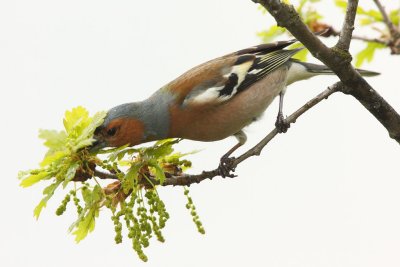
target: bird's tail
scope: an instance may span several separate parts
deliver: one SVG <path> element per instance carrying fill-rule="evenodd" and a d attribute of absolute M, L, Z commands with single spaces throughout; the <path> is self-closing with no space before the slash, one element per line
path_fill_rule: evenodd
<path fill-rule="evenodd" d="M 299 63 L 304 66 L 307 70 L 307 71 L 316 75 L 321 74 L 329 75 L 330 74 L 334 74 L 333 71 L 326 66 L 324 65 L 314 64 L 312 63 L 302 62 L 299 61 L 295 63 Z M 361 69 L 356 68 L 356 69 L 360 74 L 361 76 L 370 77 L 380 75 L 380 73 L 372 71 Z"/>

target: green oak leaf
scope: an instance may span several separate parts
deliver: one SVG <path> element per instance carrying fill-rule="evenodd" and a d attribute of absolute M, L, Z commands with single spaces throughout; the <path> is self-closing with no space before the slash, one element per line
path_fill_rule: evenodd
<path fill-rule="evenodd" d="M 155 161 L 151 161 L 149 164 L 149 166 L 153 169 L 156 179 L 159 180 L 160 184 L 162 185 L 165 181 L 166 177 L 164 171 L 159 164 Z"/>
<path fill-rule="evenodd" d="M 273 25 L 267 30 L 260 32 L 257 33 L 257 35 L 260 39 L 261 37 L 262 42 L 267 43 L 272 41 L 272 40 L 286 32 L 286 29 L 275 25 Z"/>
<path fill-rule="evenodd" d="M 40 130 L 39 137 L 45 140 L 44 144 L 48 149 L 47 153 L 40 164 L 40 168 L 36 170 L 26 172 L 22 172 L 18 177 L 22 180 L 20 184 L 23 187 L 28 187 L 41 181 L 53 179 L 53 183 L 45 189 L 43 193 L 45 196 L 35 209 L 34 214 L 38 218 L 42 210 L 46 205 L 47 202 L 52 196 L 57 187 L 62 183 L 64 188 L 72 181 L 75 176 L 76 172 L 84 162 L 89 162 L 94 160 L 96 156 L 91 156 L 87 151 L 80 150 L 89 145 L 94 141 L 93 136 L 95 130 L 104 120 L 106 112 L 98 112 L 93 117 L 89 117 L 89 113 L 84 107 L 76 107 L 70 111 L 66 111 L 63 121 L 65 130 L 61 131 L 49 130 Z"/>
<path fill-rule="evenodd" d="M 297 59 L 301 61 L 305 61 L 307 60 L 308 50 L 300 43 L 296 43 L 290 46 L 289 45 L 289 49 L 295 49 L 303 47 L 305 49 L 303 49 L 294 55 L 292 58 Z"/>
<path fill-rule="evenodd" d="M 95 222 L 96 216 L 97 218 L 99 214 L 99 210 L 96 208 L 91 208 L 86 214 L 83 218 L 78 224 L 75 231 L 71 234 L 75 235 L 75 241 L 78 243 L 84 239 L 87 235 L 95 229 Z"/>
<path fill-rule="evenodd" d="M 22 180 L 20 184 L 21 187 L 29 187 L 38 182 L 49 179 L 52 177 L 52 173 L 46 171 L 42 171 L 36 174 L 32 174 Z"/>
<path fill-rule="evenodd" d="M 377 49 L 381 49 L 386 47 L 385 45 L 378 43 L 372 42 L 368 42 L 365 48 L 356 55 L 356 60 L 355 65 L 356 67 L 360 67 L 364 62 L 371 62 Z"/>
<path fill-rule="evenodd" d="M 55 151 L 61 150 L 66 142 L 67 135 L 65 131 L 45 130 L 39 130 L 39 138 L 43 139 L 45 140 L 44 145 L 48 147 L 50 150 L 50 152 Z"/>
<path fill-rule="evenodd" d="M 46 207 L 48 201 L 53 195 L 58 186 L 61 184 L 61 181 L 57 181 L 52 184 L 46 187 L 43 191 L 43 193 L 45 196 L 34 209 L 34 216 L 38 219 L 43 208 Z"/>

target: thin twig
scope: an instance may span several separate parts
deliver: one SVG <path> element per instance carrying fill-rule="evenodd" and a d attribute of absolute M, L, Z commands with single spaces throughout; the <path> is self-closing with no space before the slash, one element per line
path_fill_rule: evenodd
<path fill-rule="evenodd" d="M 387 12 L 382 4 L 380 0 L 373 0 L 382 15 L 383 19 L 389 30 L 392 36 L 394 37 L 399 34 L 399 32 L 395 27 L 393 23 L 389 17 Z"/>
<path fill-rule="evenodd" d="M 354 29 L 354 25 L 358 4 L 358 0 L 349 0 L 348 3 L 345 17 L 340 35 L 339 39 L 336 45 L 336 47 L 345 51 L 349 51 L 350 44 L 352 37 L 352 33 Z"/>
<path fill-rule="evenodd" d="M 388 14 L 383 5 L 382 5 L 380 0 L 374 0 L 375 3 L 379 10 L 382 15 L 384 22 L 388 28 L 390 33 L 390 40 L 388 46 L 390 47 L 392 55 L 393 54 L 400 54 L 400 23 L 399 25 L 399 29 L 397 29 L 391 20 Z"/>
<path fill-rule="evenodd" d="M 338 91 L 343 91 L 343 85 L 341 82 L 337 82 L 315 97 L 309 101 L 304 105 L 292 114 L 286 119 L 288 123 L 295 123 L 298 118 L 307 111 L 323 100 L 328 98 L 332 94 Z M 237 158 L 234 163 L 234 166 L 236 166 L 243 161 L 252 156 L 259 156 L 262 150 L 278 133 L 276 128 L 270 132 L 266 137 L 255 146 Z"/>
<path fill-rule="evenodd" d="M 373 42 L 382 44 L 387 46 L 389 45 L 389 41 L 383 40 L 384 39 L 374 38 L 369 38 L 364 36 L 354 35 L 352 37 L 353 40 L 358 40 L 366 42 Z"/>
<path fill-rule="evenodd" d="M 352 39 L 354 40 L 358 40 L 366 42 L 372 42 L 379 43 L 384 45 L 389 46 L 390 42 L 390 41 L 378 38 L 371 38 L 363 36 L 352 34 Z M 325 35 L 320 35 L 324 37 L 336 36 L 340 36 L 340 32 L 332 27 L 330 25 L 328 33 Z"/>
<path fill-rule="evenodd" d="M 100 171 L 100 170 L 95 169 L 94 172 L 94 176 L 99 178 L 102 179 L 118 179 L 118 176 L 112 173 Z"/>

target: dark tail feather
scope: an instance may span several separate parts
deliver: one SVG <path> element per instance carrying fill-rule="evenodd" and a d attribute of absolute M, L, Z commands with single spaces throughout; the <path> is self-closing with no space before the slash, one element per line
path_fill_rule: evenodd
<path fill-rule="evenodd" d="M 360 74 L 361 76 L 370 77 L 380 75 L 380 73 L 372 71 L 361 69 L 356 68 L 356 69 Z"/>
<path fill-rule="evenodd" d="M 317 64 L 303 62 L 297 61 L 295 62 L 303 65 L 310 73 L 321 74 L 334 74 L 333 71 L 326 66 Z M 370 77 L 380 75 L 380 73 L 372 71 L 361 69 L 356 68 L 356 69 L 360 74 L 361 76 Z"/>

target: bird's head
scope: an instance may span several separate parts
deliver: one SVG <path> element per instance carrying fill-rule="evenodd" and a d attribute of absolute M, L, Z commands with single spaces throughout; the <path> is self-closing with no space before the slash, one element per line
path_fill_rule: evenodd
<path fill-rule="evenodd" d="M 136 106 L 131 103 L 117 106 L 108 111 L 103 123 L 95 130 L 94 135 L 95 141 L 90 149 L 90 150 L 94 152 L 106 147 L 119 147 L 125 145 L 133 146 L 144 142 L 144 124 L 139 118 L 133 115 L 134 114 L 133 110 Z"/>

